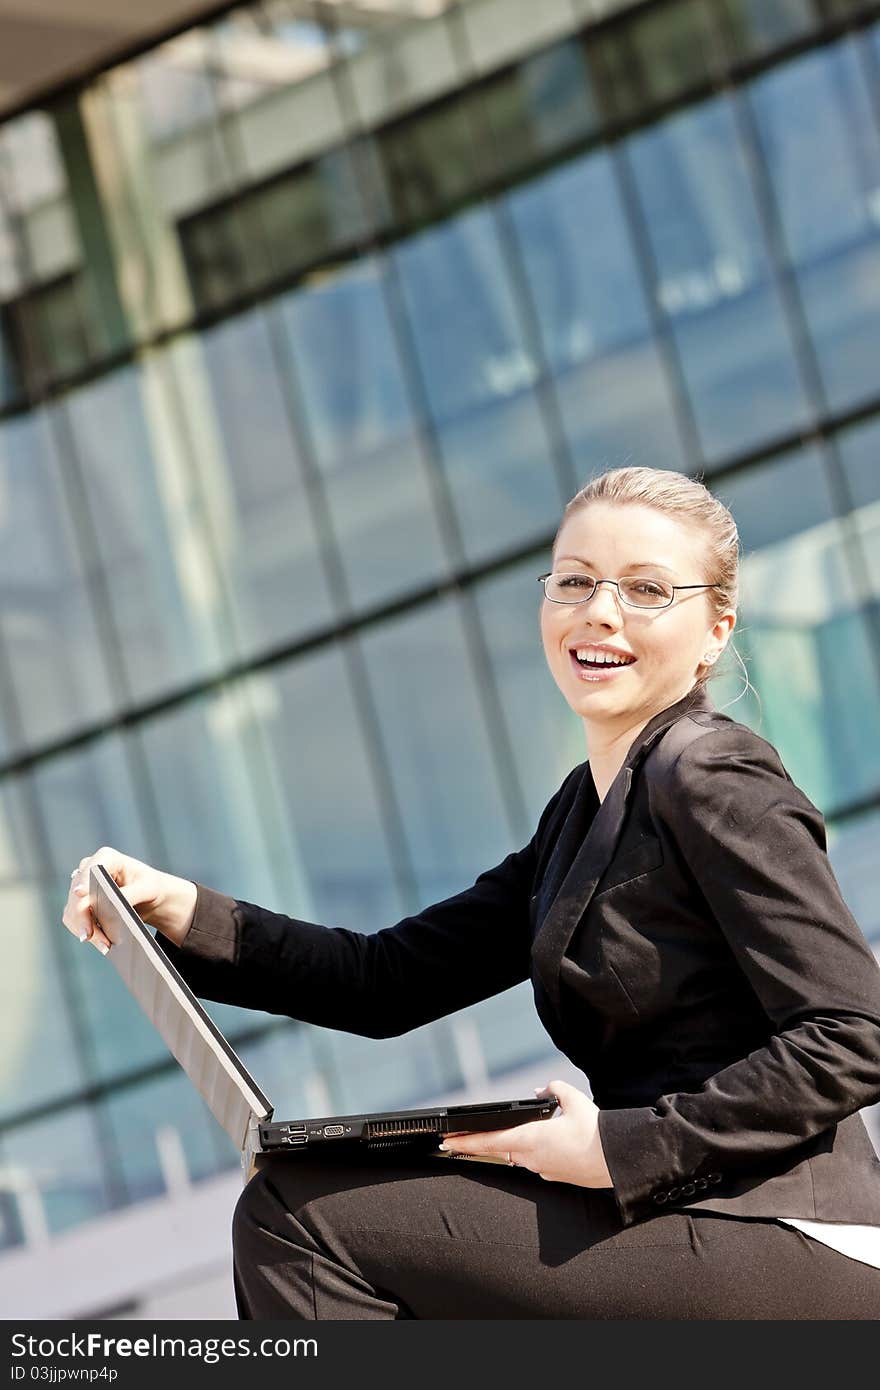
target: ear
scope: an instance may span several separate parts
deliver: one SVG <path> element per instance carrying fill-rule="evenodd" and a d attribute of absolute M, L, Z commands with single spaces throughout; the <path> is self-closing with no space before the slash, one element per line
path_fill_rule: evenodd
<path fill-rule="evenodd" d="M 711 643 L 707 640 L 706 652 L 707 656 L 711 656 L 713 663 L 719 659 L 727 645 L 737 621 L 736 612 L 730 611 L 721 615 L 717 618 L 710 631 Z"/>

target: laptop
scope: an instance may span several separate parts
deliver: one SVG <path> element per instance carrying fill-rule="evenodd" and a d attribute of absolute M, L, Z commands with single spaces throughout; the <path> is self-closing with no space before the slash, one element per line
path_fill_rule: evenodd
<path fill-rule="evenodd" d="M 443 1154 L 437 1147 L 446 1133 L 501 1129 L 552 1116 L 558 1106 L 555 1096 L 548 1097 L 276 1121 L 271 1103 L 165 953 L 158 938 L 140 918 L 103 864 L 90 865 L 90 907 L 111 945 L 108 958 L 224 1130 L 240 1151 L 245 1182 L 259 1166 L 262 1155 L 343 1152 L 343 1145 L 360 1153 L 466 1158 L 476 1161 L 505 1163 L 505 1159 Z"/>

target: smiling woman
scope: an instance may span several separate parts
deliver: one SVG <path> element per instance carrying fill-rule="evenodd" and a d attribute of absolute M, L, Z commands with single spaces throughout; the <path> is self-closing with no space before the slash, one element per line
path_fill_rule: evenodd
<path fill-rule="evenodd" d="M 676 472 L 629 467 L 600 474 L 570 501 L 558 531 L 540 613 L 541 639 L 551 675 L 584 729 L 589 759 L 573 768 L 545 808 L 530 842 L 459 893 L 373 935 L 301 921 L 163 873 L 107 847 L 98 853 L 139 913 L 166 937 L 168 953 L 196 994 L 370 1037 L 397 1036 L 531 979 L 538 1014 L 552 1040 L 590 1079 L 591 1097 L 560 1079 L 547 1083 L 560 1105 L 555 1117 L 498 1131 L 448 1136 L 442 1155 L 269 1155 L 247 1186 L 234 1217 L 235 1288 L 241 1317 L 310 1319 L 485 1318 L 875 1319 L 880 1317 L 880 1166 L 858 1111 L 880 1099 L 880 971 L 829 866 L 822 815 L 790 778 L 772 745 L 713 707 L 705 686 L 736 625 L 739 538 L 732 514 L 700 483 Z M 63 916 L 66 927 L 102 946 L 78 872 Z"/>

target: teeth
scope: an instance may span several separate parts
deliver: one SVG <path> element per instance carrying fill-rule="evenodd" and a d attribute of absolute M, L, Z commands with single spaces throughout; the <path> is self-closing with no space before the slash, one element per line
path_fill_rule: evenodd
<path fill-rule="evenodd" d="M 615 656 L 609 653 L 586 648 L 576 650 L 576 656 L 579 661 L 591 660 L 602 664 L 619 665 L 630 664 L 630 662 L 625 658 Z"/>

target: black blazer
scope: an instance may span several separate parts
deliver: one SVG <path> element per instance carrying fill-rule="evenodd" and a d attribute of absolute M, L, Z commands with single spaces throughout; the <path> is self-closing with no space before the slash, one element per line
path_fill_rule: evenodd
<path fill-rule="evenodd" d="M 538 1012 L 554 1044 L 589 1076 L 603 1147 L 624 1225 L 682 1206 L 753 1217 L 787 1217 L 880 1225 L 880 1162 L 857 1110 L 880 1100 L 880 968 L 842 897 L 827 856 L 823 817 L 792 781 L 771 744 L 717 710 L 700 686 L 644 726 L 601 805 L 587 762 L 573 769 L 543 812 L 533 839 L 460 893 L 371 936 L 285 917 L 199 886 L 195 917 L 182 947 L 167 949 L 196 994 L 280 1014 L 373 1038 L 398 1035 L 531 978 Z"/>

